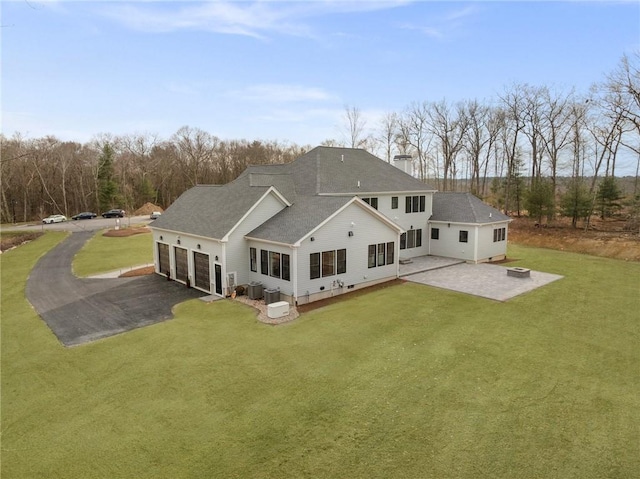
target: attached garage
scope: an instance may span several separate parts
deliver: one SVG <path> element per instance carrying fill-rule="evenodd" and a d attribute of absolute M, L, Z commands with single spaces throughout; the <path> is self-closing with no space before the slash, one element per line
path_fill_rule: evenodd
<path fill-rule="evenodd" d="M 181 281 L 186 283 L 188 280 L 188 259 L 187 250 L 176 246 L 174 248 L 175 266 L 175 270 L 176 280 Z"/>
<path fill-rule="evenodd" d="M 170 268 L 169 245 L 162 243 L 157 243 L 158 251 L 158 273 L 165 275 L 170 274 Z"/>
<path fill-rule="evenodd" d="M 194 286 L 207 292 L 210 292 L 210 268 L 209 255 L 203 253 L 195 252 L 193 253 L 194 267 Z"/>

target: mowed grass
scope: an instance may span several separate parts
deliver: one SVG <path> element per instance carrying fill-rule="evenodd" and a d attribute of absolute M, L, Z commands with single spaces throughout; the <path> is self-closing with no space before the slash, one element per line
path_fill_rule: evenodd
<path fill-rule="evenodd" d="M 103 237 L 103 232 L 99 232 L 85 244 L 75 257 L 73 263 L 73 270 L 76 275 L 82 277 L 139 265 L 149 264 L 153 262 L 153 246 L 151 233 L 137 234 L 125 237 Z"/>
<path fill-rule="evenodd" d="M 504 303 L 407 283 L 316 310 L 287 325 L 272 327 L 256 322 L 253 309 L 229 300 L 206 304 L 196 299 L 177 306 L 176 319 L 68 350 L 61 346 L 24 299 L 24 283 L 33 263 L 62 237 L 49 234 L 2 257 L 2 478 L 12 478 L 512 478 L 631 478 L 640 471 L 639 292 L 640 264 L 553 251 L 512 246 L 508 254 L 520 260 L 512 264 L 566 276 L 561 280 Z"/>

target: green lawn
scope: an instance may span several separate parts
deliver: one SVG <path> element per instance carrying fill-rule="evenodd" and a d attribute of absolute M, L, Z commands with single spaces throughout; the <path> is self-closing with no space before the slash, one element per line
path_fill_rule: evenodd
<path fill-rule="evenodd" d="M 85 244 L 75 257 L 73 264 L 73 270 L 75 274 L 81 277 L 139 265 L 153 263 L 152 242 L 152 237 L 151 233 L 138 234 L 126 237 L 104 237 L 103 232 L 99 232 Z"/>
<path fill-rule="evenodd" d="M 272 327 L 256 322 L 252 309 L 229 300 L 206 304 L 196 299 L 178 306 L 174 320 L 71 349 L 62 347 L 24 299 L 24 282 L 36 259 L 63 237 L 51 233 L 2 257 L 2 478 L 543 478 L 631 478 L 640 471 L 640 387 L 639 314 L 640 264 L 539 249 L 511 247 L 509 256 L 519 258 L 517 265 L 566 276 L 562 279 L 504 304 L 409 283 L 396 286 L 316 310 L 287 325 Z"/>

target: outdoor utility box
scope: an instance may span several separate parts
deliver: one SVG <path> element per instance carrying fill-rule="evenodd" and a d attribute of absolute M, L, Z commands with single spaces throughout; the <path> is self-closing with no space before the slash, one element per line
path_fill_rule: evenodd
<path fill-rule="evenodd" d="M 270 305 L 268 304 L 279 302 L 280 300 L 280 293 L 279 289 L 266 289 L 265 288 L 264 293 L 265 304 Z"/>
<path fill-rule="evenodd" d="M 283 317 L 289 315 L 289 303 L 285 301 L 281 301 L 269 304 L 268 305 L 268 317 L 273 319 Z"/>
<path fill-rule="evenodd" d="M 261 299 L 263 296 L 263 288 L 262 283 L 258 282 L 251 282 L 248 286 L 248 293 L 249 299 L 254 300 Z"/>

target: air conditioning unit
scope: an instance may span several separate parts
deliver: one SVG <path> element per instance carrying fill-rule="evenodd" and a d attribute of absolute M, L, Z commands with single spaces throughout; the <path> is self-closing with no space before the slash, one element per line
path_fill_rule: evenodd
<path fill-rule="evenodd" d="M 248 286 L 248 293 L 249 299 L 254 300 L 261 299 L 263 296 L 263 287 L 262 283 L 258 282 L 251 282 Z"/>

